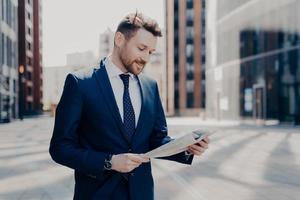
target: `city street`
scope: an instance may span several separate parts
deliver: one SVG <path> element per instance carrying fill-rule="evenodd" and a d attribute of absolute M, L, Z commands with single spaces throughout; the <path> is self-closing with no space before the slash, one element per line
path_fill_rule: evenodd
<path fill-rule="evenodd" d="M 219 131 L 211 137 L 210 147 L 204 155 L 195 158 L 192 167 L 165 160 L 152 160 L 155 183 L 155 192 L 157 200 L 221 200 L 294 200 L 299 199 L 300 193 L 300 128 L 285 126 L 274 126 L 266 127 L 245 125 L 237 126 L 233 123 L 202 122 L 195 118 L 168 118 L 170 135 L 175 136 L 186 131 L 201 127 L 211 128 Z M 45 117 L 33 118 L 0 125 L 0 200 L 72 200 L 74 183 L 72 170 L 54 163 L 47 152 L 53 127 L 53 118 Z"/>

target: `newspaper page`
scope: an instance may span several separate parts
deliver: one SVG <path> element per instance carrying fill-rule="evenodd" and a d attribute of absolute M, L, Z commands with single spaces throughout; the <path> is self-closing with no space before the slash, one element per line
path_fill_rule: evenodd
<path fill-rule="evenodd" d="M 178 138 L 151 151 L 148 152 L 144 155 L 150 158 L 154 158 L 170 156 L 184 151 L 188 149 L 188 145 L 189 146 L 196 143 L 200 141 L 206 137 L 211 135 L 212 134 L 217 131 L 211 131 L 198 129 L 193 131 Z"/>

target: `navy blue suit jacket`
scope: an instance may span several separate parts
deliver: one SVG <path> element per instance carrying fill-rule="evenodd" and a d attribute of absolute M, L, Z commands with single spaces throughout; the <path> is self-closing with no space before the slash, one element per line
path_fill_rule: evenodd
<path fill-rule="evenodd" d="M 68 75 L 65 82 L 63 93 L 57 108 L 54 129 L 49 151 L 54 161 L 75 170 L 75 184 L 74 199 L 82 200 L 95 199 L 129 199 L 137 199 L 150 200 L 154 199 L 153 182 L 150 162 L 141 165 L 130 173 L 126 184 L 120 184 L 124 179 L 124 174 L 114 171 L 108 171 L 103 169 L 105 157 L 109 154 L 117 154 L 130 152 L 135 153 L 145 153 L 170 141 L 171 139 L 167 134 L 167 127 L 164 113 L 160 99 L 158 88 L 155 81 L 143 75 L 138 76 L 142 99 L 142 104 L 140 116 L 137 125 L 135 134 L 130 141 L 127 139 L 120 114 L 118 108 L 103 61 L 102 60 L 99 68 L 84 70 Z M 164 158 L 187 164 L 191 164 L 193 157 L 187 158 L 183 152 L 176 155 Z"/>

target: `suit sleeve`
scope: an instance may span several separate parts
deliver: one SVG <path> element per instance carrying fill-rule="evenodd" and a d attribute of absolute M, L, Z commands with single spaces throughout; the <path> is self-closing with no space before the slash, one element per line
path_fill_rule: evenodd
<path fill-rule="evenodd" d="M 95 176 L 101 176 L 103 172 L 104 160 L 107 154 L 102 152 L 97 152 L 90 149 L 86 149 L 81 147 L 78 140 L 78 134 L 77 130 L 79 126 L 81 118 L 81 113 L 83 104 L 80 92 L 78 85 L 78 80 L 73 74 L 69 74 L 66 79 L 62 96 L 56 110 L 55 123 L 54 128 L 53 135 L 51 139 L 49 151 L 52 158 L 55 162 L 90 175 Z"/>
<path fill-rule="evenodd" d="M 155 98 L 156 110 L 156 117 L 155 121 L 150 140 L 150 149 L 154 149 L 173 140 L 172 138 L 168 136 L 167 124 L 159 93 L 158 88 L 156 83 L 155 90 L 156 95 L 155 93 L 156 100 Z M 164 159 L 180 162 L 180 163 L 191 164 L 193 159 L 193 155 L 186 155 L 186 152 L 182 152 L 171 156 L 161 158 Z"/>

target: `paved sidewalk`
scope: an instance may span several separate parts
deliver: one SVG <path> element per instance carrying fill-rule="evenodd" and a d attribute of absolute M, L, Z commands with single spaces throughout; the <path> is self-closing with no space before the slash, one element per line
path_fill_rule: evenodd
<path fill-rule="evenodd" d="M 211 145 L 206 154 L 195 159 L 192 166 L 183 165 L 173 162 L 161 160 L 153 160 L 153 172 L 155 179 L 156 200 L 181 200 L 185 199 L 198 200 L 298 200 L 300 195 L 300 129 L 283 126 L 262 127 L 244 126 L 234 126 L 234 123 L 226 123 L 214 125 L 212 122 L 206 123 L 195 118 L 170 118 L 168 122 L 171 136 L 199 127 L 205 127 L 217 129 L 218 133 L 211 137 Z M 63 200 L 72 199 L 74 181 L 71 169 L 54 164 L 48 153 L 49 140 L 52 134 L 53 122 L 52 118 L 43 117 L 35 119 L 26 119 L 22 122 L 18 121 L 8 124 L 0 124 L 0 200 Z"/>

